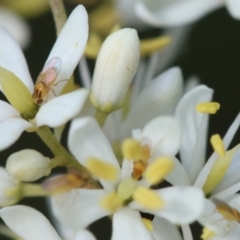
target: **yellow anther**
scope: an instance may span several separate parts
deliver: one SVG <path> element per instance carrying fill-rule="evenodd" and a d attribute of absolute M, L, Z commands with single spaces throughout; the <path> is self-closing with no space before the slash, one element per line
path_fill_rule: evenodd
<path fill-rule="evenodd" d="M 128 179 L 123 180 L 119 185 L 117 189 L 117 193 L 120 198 L 124 201 L 129 199 L 133 194 L 136 188 L 136 181 L 131 178 L 126 178 Z"/>
<path fill-rule="evenodd" d="M 196 107 L 196 111 L 200 112 L 201 113 L 214 114 L 219 110 L 220 106 L 220 104 L 216 102 L 202 102 L 204 103 L 199 103 Z"/>
<path fill-rule="evenodd" d="M 153 229 L 153 225 L 151 220 L 144 218 L 142 218 L 142 220 L 144 224 L 149 231 L 152 231 Z"/>
<path fill-rule="evenodd" d="M 141 159 L 142 156 L 141 145 L 139 141 L 132 139 L 125 139 L 122 143 L 122 153 L 123 157 L 127 159 L 128 160 L 137 160 Z"/>
<path fill-rule="evenodd" d="M 239 144 L 232 149 L 226 152 L 224 156 L 223 157 L 219 157 L 215 162 L 207 178 L 203 187 L 205 194 L 209 194 L 210 193 L 217 187 L 224 177 L 230 165 L 233 158 L 236 153 L 240 148 L 240 144 Z"/>
<path fill-rule="evenodd" d="M 214 134 L 216 135 L 212 135 L 210 141 L 213 148 L 216 153 L 221 157 L 223 157 L 225 154 L 225 149 L 224 144 L 219 134 Z"/>
<path fill-rule="evenodd" d="M 169 174 L 173 168 L 174 167 L 174 163 L 173 162 L 170 158 L 166 157 L 161 157 L 153 162 L 150 166 L 148 166 L 145 172 L 144 176 L 148 182 L 152 185 L 156 184 L 163 180 L 163 178 Z"/>
<path fill-rule="evenodd" d="M 204 102 L 206 103 L 202 103 L 198 104 L 196 108 L 198 112 L 206 113 L 211 114 L 215 114 L 220 108 L 220 104 L 216 102 Z"/>
<path fill-rule="evenodd" d="M 86 162 L 86 166 L 91 173 L 95 176 L 102 179 L 109 181 L 115 181 L 118 177 L 118 170 L 116 167 L 101 160 L 96 158 L 89 158 Z"/>
<path fill-rule="evenodd" d="M 118 209 L 123 205 L 123 202 L 121 198 L 114 192 L 107 194 L 102 200 L 101 198 L 100 204 L 103 208 L 108 210 L 109 211 L 113 213 L 114 212 Z"/>
<path fill-rule="evenodd" d="M 204 226 L 203 231 L 201 237 L 202 240 L 207 240 L 215 236 L 215 233 L 209 229 L 205 227 Z"/>
<path fill-rule="evenodd" d="M 138 203 L 148 209 L 153 210 L 157 210 L 164 206 L 164 202 L 154 191 L 144 187 L 138 187 L 134 193 L 133 195 L 133 199 Z"/>
<path fill-rule="evenodd" d="M 144 57 L 151 55 L 151 54 L 164 48 L 171 42 L 171 38 L 167 36 L 159 36 L 161 37 L 149 38 L 151 39 L 141 40 L 140 43 L 140 48 L 141 56 Z"/>

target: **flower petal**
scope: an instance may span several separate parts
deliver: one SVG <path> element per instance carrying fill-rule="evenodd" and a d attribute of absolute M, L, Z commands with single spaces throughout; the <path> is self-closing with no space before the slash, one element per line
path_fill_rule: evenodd
<path fill-rule="evenodd" d="M 208 124 L 207 119 L 202 121 L 204 114 L 198 113 L 195 109 L 198 103 L 205 102 L 209 102 L 211 99 L 213 94 L 213 90 L 203 85 L 201 85 L 191 90 L 191 91 L 184 95 L 184 96 L 179 103 L 176 111 L 176 115 L 180 122 L 182 129 L 182 140 L 180 150 L 180 154 L 182 163 L 187 172 L 190 172 L 190 168 L 192 163 L 193 155 L 194 151 L 198 150 L 199 153 L 198 158 L 202 162 L 202 166 L 204 163 L 206 147 L 206 137 Z M 201 139 L 200 143 L 196 142 L 200 133 L 201 135 Z"/>
<path fill-rule="evenodd" d="M 124 123 L 124 135 L 125 137 L 130 135 L 131 130 L 138 128 L 143 128 L 146 123 L 152 119 L 160 115 L 172 114 L 182 94 L 183 83 L 183 79 L 181 71 L 177 66 L 166 71 L 153 80 L 146 86 L 138 97 L 134 100 L 132 108 Z"/>
<path fill-rule="evenodd" d="M 155 240 L 182 240 L 182 238 L 178 229 L 177 226 L 176 226 L 164 219 L 155 216 L 152 223 L 153 223 L 153 229 L 152 234 Z"/>
<path fill-rule="evenodd" d="M 191 183 L 187 173 L 183 166 L 179 161 L 179 160 L 174 157 L 170 158 L 174 161 L 174 167 L 170 173 L 165 177 L 165 180 L 172 184 L 172 185 L 189 186 L 191 185 Z"/>
<path fill-rule="evenodd" d="M 150 213 L 155 215 L 166 219 L 171 222 L 175 224 L 187 224 L 191 223 L 198 218 L 201 214 L 204 208 L 204 195 L 201 189 L 194 187 L 173 186 L 175 187 L 162 188 L 164 189 L 156 190 L 153 192 L 157 193 L 164 203 L 163 207 L 159 210 L 150 210 L 141 206 L 137 203 L 133 202 L 131 206 L 134 208 L 144 212 Z"/>
<path fill-rule="evenodd" d="M 11 229 L 24 240 L 33 240 L 31 239 L 40 240 L 44 240 L 42 239 L 51 240 L 61 240 L 60 238 L 50 223 L 45 216 L 36 210 L 32 208 L 25 206 L 19 205 L 15 205 L 17 206 L 6 207 L 0 210 L 0 215 L 1 217 L 9 228 Z"/>
<path fill-rule="evenodd" d="M 0 123 L 10 118 L 19 117 L 20 117 L 20 113 L 8 103 L 4 101 L 0 100 Z"/>
<path fill-rule="evenodd" d="M 77 159 L 81 164 L 86 165 L 86 161 L 91 157 L 94 157 L 99 159 L 114 166 L 117 168 L 120 176 L 120 167 L 116 158 L 114 154 L 110 144 L 95 120 L 95 119 L 89 117 L 82 118 L 76 119 L 72 122 L 69 133 L 68 145 L 71 152 Z M 108 182 L 100 179 L 105 188 L 110 190 L 113 186 L 113 182 Z"/>
<path fill-rule="evenodd" d="M 85 89 L 80 89 L 73 92 L 52 99 L 42 106 L 39 111 L 36 117 L 37 126 L 40 126 L 47 125 L 51 127 L 58 127 L 66 123 L 80 112 L 88 96 L 89 92 L 89 90 Z"/>
<path fill-rule="evenodd" d="M 156 118 L 152 120 L 143 128 L 142 133 L 142 141 L 146 140 L 150 142 L 153 153 L 152 153 L 154 157 L 158 157 L 162 155 L 174 156 L 178 151 L 179 149 L 181 137 L 181 131 L 179 123 L 177 119 L 173 117 L 169 116 L 162 116 Z"/>
<path fill-rule="evenodd" d="M 123 240 L 121 239 L 128 240 L 136 239 L 141 240 L 152 240 L 151 236 L 149 232 L 142 221 L 140 213 L 129 208 L 123 208 L 116 212 L 113 216 L 113 231 L 111 240 Z"/>
<path fill-rule="evenodd" d="M 20 47 L 19 46 L 12 37 L 5 29 L 1 28 L 0 29 L 0 49 L 1 55 L 0 62 L 0 66 L 12 72 L 13 73 L 26 85 L 30 92 L 33 92 L 33 82 L 31 78 L 25 58 Z M 14 53 L 15 54 L 10 54 L 10 53 Z"/>
<path fill-rule="evenodd" d="M 233 17 L 237 19 L 240 19 L 240 1 L 236 0 L 226 0 L 226 4 L 229 11 L 232 16 Z"/>
<path fill-rule="evenodd" d="M 53 212 L 56 217 L 61 223 L 65 225 L 69 228 L 77 231 L 88 226 L 88 225 L 101 218 L 110 214 L 100 206 L 100 201 L 107 193 L 103 190 L 97 190 L 79 189 L 77 190 L 71 190 L 70 192 L 56 196 L 52 197 L 51 201 Z"/>
<path fill-rule="evenodd" d="M 32 124 L 31 124 L 25 120 L 20 118 L 11 118 L 1 123 L 0 124 L 0 130 L 1 134 L 0 143 L 0 151 L 1 151 L 7 148 L 13 144 L 20 136 L 23 131 L 28 128 L 32 126 Z"/>
<path fill-rule="evenodd" d="M 87 42 L 88 36 L 88 17 L 87 13 L 85 9 L 81 4 L 73 10 L 56 41 L 46 62 L 46 63 L 51 59 L 55 57 L 61 58 L 62 66 L 55 83 L 62 80 L 68 80 L 71 76 L 79 61 L 84 51 Z M 58 96 L 64 86 L 64 84 L 58 84 L 52 88 Z"/>
<path fill-rule="evenodd" d="M 202 17 L 208 13 L 218 8 L 224 4 L 224 1 L 214 0 L 194 0 L 190 1 L 186 0 L 179 2 L 179 0 L 163 1 L 157 1 L 153 2 L 153 1 L 150 2 L 146 0 L 143 2 L 137 3 L 135 6 L 135 12 L 140 19 L 148 24 L 152 26 L 158 27 L 162 27 L 162 26 L 166 27 L 177 26 L 184 24 L 190 23 L 195 21 Z"/>

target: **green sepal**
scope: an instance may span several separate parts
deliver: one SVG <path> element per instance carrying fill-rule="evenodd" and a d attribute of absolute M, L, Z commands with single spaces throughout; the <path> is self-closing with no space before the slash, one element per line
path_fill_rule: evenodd
<path fill-rule="evenodd" d="M 30 92 L 26 86 L 24 84 L 16 75 L 4 68 L 0 67 L 0 83 L 4 94 L 12 106 L 18 111 L 19 111 L 22 117 L 27 120 L 32 119 L 34 118 L 38 110 L 38 108 L 35 104 L 32 98 L 32 96 Z"/>

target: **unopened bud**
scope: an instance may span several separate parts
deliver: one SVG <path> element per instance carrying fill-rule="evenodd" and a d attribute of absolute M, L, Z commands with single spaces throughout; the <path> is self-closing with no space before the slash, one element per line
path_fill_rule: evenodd
<path fill-rule="evenodd" d="M 96 66 L 94 71 L 92 89 L 91 99 L 94 106 L 104 112 L 108 113 L 120 107 L 123 102 L 132 80 L 137 70 L 139 62 L 140 56 L 140 44 L 139 39 L 137 33 L 135 29 L 126 28 L 115 32 L 110 35 L 104 42 L 101 48 L 97 59 Z"/>
<path fill-rule="evenodd" d="M 42 177 L 50 174 L 51 170 L 49 166 L 49 159 L 45 157 L 40 153 L 34 150 L 28 149 L 11 154 L 7 160 L 6 167 L 6 169 L 10 175 L 11 176 L 16 180 L 29 182 L 37 180 Z"/>

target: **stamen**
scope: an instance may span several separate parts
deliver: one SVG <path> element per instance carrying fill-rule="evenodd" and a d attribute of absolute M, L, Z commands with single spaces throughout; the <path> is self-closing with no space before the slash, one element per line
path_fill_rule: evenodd
<path fill-rule="evenodd" d="M 109 181 L 115 181 L 118 177 L 118 169 L 114 166 L 99 159 L 95 158 L 89 158 L 86 162 L 86 166 L 91 173 L 95 176 L 102 179 Z"/>
<path fill-rule="evenodd" d="M 220 104 L 216 102 L 205 102 L 198 104 L 196 107 L 196 111 L 200 112 L 201 113 L 214 114 L 219 110 L 220 106 Z"/>
<path fill-rule="evenodd" d="M 138 187 L 134 193 L 133 195 L 133 199 L 141 205 L 148 209 L 155 210 L 157 210 L 163 207 L 164 203 L 163 199 L 162 199 L 152 190 L 142 187 Z"/>
<path fill-rule="evenodd" d="M 212 135 L 210 141 L 215 152 L 221 157 L 223 157 L 225 155 L 225 151 L 224 144 L 219 134 L 214 134 L 216 135 Z"/>
<path fill-rule="evenodd" d="M 136 160 L 134 161 L 141 159 L 142 154 L 141 153 L 141 145 L 139 141 L 132 139 L 125 139 L 122 143 L 122 153 L 123 157 L 129 160 Z"/>
<path fill-rule="evenodd" d="M 205 227 L 204 226 L 203 231 L 201 237 L 202 240 L 206 240 L 215 236 L 215 233 L 209 229 Z"/>
<path fill-rule="evenodd" d="M 163 180 L 165 176 L 166 176 L 170 173 L 174 166 L 174 164 L 172 160 L 170 158 L 166 157 L 162 157 L 156 160 L 149 166 L 147 168 L 144 175 L 147 181 L 152 185 L 154 185 L 158 183 Z"/>
<path fill-rule="evenodd" d="M 142 218 L 142 220 L 144 224 L 149 231 L 152 231 L 153 229 L 153 225 L 151 220 L 144 218 Z"/>
<path fill-rule="evenodd" d="M 123 157 L 129 160 L 135 160 L 133 161 L 141 160 L 147 161 L 150 157 L 150 153 L 151 153 L 150 149 L 148 145 L 141 145 L 141 144 L 138 140 L 132 139 L 125 139 L 122 143 L 122 153 Z"/>
<path fill-rule="evenodd" d="M 133 194 L 136 188 L 136 181 L 135 181 L 131 178 L 130 178 L 123 180 L 119 185 L 117 191 L 118 196 L 124 201 L 129 199 Z"/>
<path fill-rule="evenodd" d="M 123 205 L 123 202 L 121 198 L 114 192 L 108 194 L 100 201 L 100 205 L 105 209 L 106 209 L 111 212 L 114 212 Z"/>

